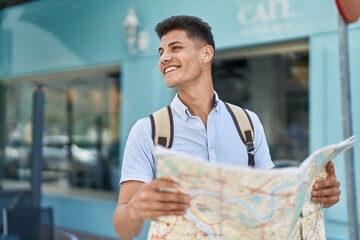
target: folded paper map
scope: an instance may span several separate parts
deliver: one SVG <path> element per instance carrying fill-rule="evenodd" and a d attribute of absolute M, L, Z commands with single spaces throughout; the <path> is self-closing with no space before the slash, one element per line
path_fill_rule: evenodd
<path fill-rule="evenodd" d="M 325 239 L 325 231 L 323 217 L 319 204 L 315 204 L 310 200 L 312 187 L 315 181 L 327 177 L 326 168 L 327 162 L 353 146 L 355 142 L 355 136 L 340 143 L 324 147 L 316 151 L 303 161 L 299 167 L 282 168 L 266 170 L 253 168 L 215 164 L 204 160 L 163 148 L 157 148 L 156 159 L 157 178 L 169 177 L 180 184 L 182 190 L 191 196 L 190 207 L 183 216 L 167 216 L 161 217 L 151 223 L 148 239 L 160 239 L 164 240 L 177 239 L 207 239 L 211 240 L 234 239 Z"/>

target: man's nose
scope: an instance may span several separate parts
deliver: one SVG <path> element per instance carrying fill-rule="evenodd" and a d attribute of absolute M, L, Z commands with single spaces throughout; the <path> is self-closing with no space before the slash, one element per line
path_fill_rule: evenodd
<path fill-rule="evenodd" d="M 160 61 L 161 63 L 165 63 L 171 61 L 172 57 L 171 54 L 170 54 L 166 52 L 164 52 L 160 57 Z"/>

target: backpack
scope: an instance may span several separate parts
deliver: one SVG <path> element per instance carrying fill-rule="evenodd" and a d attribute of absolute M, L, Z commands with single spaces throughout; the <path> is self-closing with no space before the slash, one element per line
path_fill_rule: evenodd
<path fill-rule="evenodd" d="M 173 140 L 174 136 L 174 128 L 172 112 L 170 106 L 167 106 L 151 114 L 150 116 L 152 132 L 152 138 L 154 142 L 155 146 L 160 145 L 169 149 L 172 147 Z M 233 120 L 239 135 L 241 139 L 246 146 L 248 154 L 248 166 L 255 167 L 254 152 L 254 130 L 252 122 L 247 112 L 242 108 L 235 105 L 228 103 L 224 103 L 231 116 Z"/>

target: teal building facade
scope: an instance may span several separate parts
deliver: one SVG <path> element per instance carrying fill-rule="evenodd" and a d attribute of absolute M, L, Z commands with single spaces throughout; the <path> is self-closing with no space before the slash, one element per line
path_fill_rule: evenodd
<path fill-rule="evenodd" d="M 272 51 L 279 46 L 291 47 L 294 51 L 298 48 L 307 52 L 308 60 L 308 124 L 309 139 L 308 146 L 310 152 L 325 145 L 338 142 L 343 139 L 340 83 L 338 29 L 338 13 L 334 1 L 320 0 L 231 0 L 225 1 L 215 0 L 181 1 L 109 0 L 105 1 L 95 0 L 80 1 L 72 0 L 40 0 L 3 9 L 0 13 L 0 80 L 2 84 L 7 85 L 17 82 L 43 82 L 46 86 L 60 77 L 65 78 L 67 73 L 77 74 L 86 72 L 89 77 L 94 69 L 99 69 L 96 73 L 110 71 L 120 72 L 119 82 L 121 93 L 121 99 L 118 110 L 119 151 L 118 168 L 113 171 L 120 176 L 121 156 L 129 132 L 135 121 L 168 104 L 174 95 L 174 91 L 166 88 L 162 76 L 156 67 L 159 59 L 157 52 L 159 41 L 153 29 L 158 22 L 172 15 L 195 15 L 207 21 L 212 27 L 217 50 L 216 56 L 219 60 L 256 55 L 257 48 Z M 44 191 L 42 204 L 55 207 L 55 221 L 58 226 L 108 237 L 116 237 L 111 218 L 116 205 L 116 198 L 106 199 L 83 197 Z M 334 161 L 338 178 L 341 183 L 341 201 L 330 209 L 324 209 L 327 238 L 336 240 L 349 239 L 347 214 L 346 179 L 343 155 Z M 357 104 L 360 100 L 360 21 L 349 26 L 349 40 L 352 112 L 354 134 L 360 137 L 360 109 Z M 139 21 L 138 29 L 142 34 L 142 41 L 137 52 L 129 49 L 124 23 L 130 9 L 134 9 Z M 271 132 L 273 113 L 269 112 L 262 117 L 265 129 Z M 355 171 L 360 170 L 360 153 L 359 146 L 355 146 Z M 356 176 L 356 191 L 358 206 L 360 205 L 360 178 Z M 145 239 L 146 231 L 138 238 Z M 257 105 L 253 104 L 253 110 L 257 113 Z M 259 109 L 266 107 L 259 103 Z"/>

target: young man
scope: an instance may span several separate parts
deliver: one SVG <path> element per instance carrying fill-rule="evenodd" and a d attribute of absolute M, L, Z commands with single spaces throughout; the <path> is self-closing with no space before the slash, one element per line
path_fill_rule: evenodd
<path fill-rule="evenodd" d="M 160 57 L 158 66 L 165 79 L 167 87 L 176 87 L 178 91 L 171 104 L 174 126 L 174 137 L 172 149 L 203 158 L 211 162 L 225 164 L 248 165 L 248 155 L 245 145 L 241 140 L 231 117 L 223 102 L 218 97 L 213 87 L 211 71 L 215 48 L 211 27 L 199 18 L 190 16 L 175 16 L 164 20 L 157 25 L 155 29 L 160 39 L 160 46 L 158 50 Z M 167 179 L 155 179 L 155 162 L 154 153 L 155 147 L 152 137 L 150 117 L 137 120 L 129 135 L 124 154 L 121 178 L 121 187 L 117 206 L 114 216 L 114 225 L 117 233 L 121 239 L 131 239 L 139 235 L 143 227 L 145 219 L 155 219 L 160 216 L 167 215 L 182 215 L 189 206 L 190 199 L 188 195 L 182 193 L 164 192 L 159 190 L 165 188 L 178 188 L 177 184 Z M 326 208 L 339 201 L 340 192 L 333 165 L 331 162 L 328 166 L 329 179 L 314 185 L 313 200 L 324 204 Z M 263 128 L 256 114 L 246 110 L 254 125 L 255 167 L 269 169 L 273 167 Z"/>

